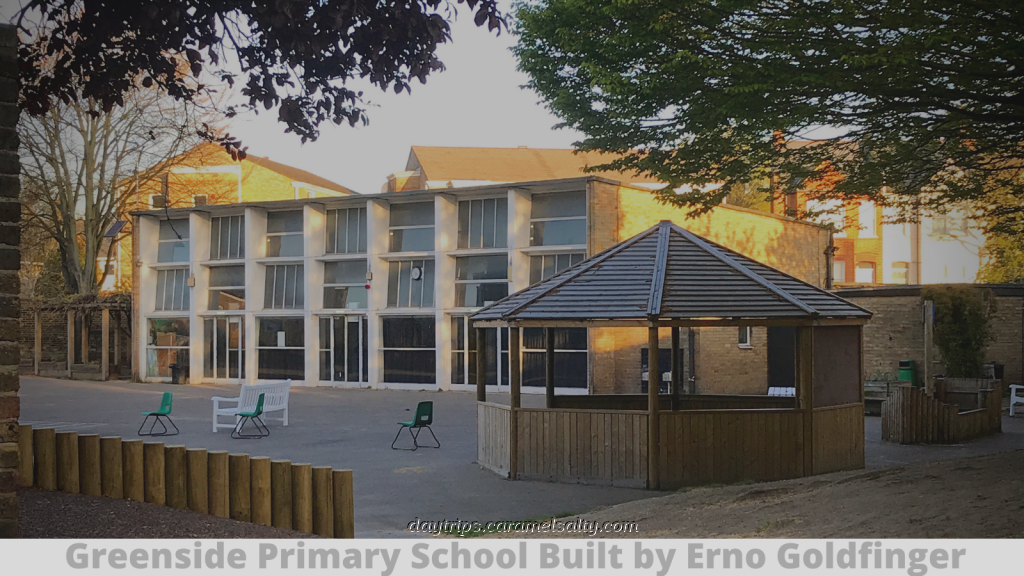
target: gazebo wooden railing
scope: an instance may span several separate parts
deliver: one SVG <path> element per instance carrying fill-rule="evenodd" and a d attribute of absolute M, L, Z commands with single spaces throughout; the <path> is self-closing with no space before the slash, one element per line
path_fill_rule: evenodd
<path fill-rule="evenodd" d="M 864 467 L 864 429 L 862 385 L 862 327 L 871 313 L 831 294 L 698 237 L 666 222 L 540 283 L 481 310 L 473 317 L 474 327 L 509 326 L 509 405 L 488 402 L 483 378 L 478 379 L 478 461 L 481 466 L 512 479 L 537 479 L 669 489 L 699 484 L 783 479 Z M 679 328 L 713 326 L 782 326 L 795 328 L 795 398 L 681 395 Z M 659 350 L 659 328 L 672 328 L 672 379 L 669 395 L 658 394 L 658 386 L 649 386 L 645 407 L 637 395 L 560 398 L 555 395 L 553 328 L 573 326 L 648 327 L 648 350 Z M 522 408 L 520 328 L 546 329 L 546 408 Z M 484 374 L 483 335 L 477 337 L 477 374 Z M 657 354 L 649 354 L 649 374 L 661 374 Z"/>

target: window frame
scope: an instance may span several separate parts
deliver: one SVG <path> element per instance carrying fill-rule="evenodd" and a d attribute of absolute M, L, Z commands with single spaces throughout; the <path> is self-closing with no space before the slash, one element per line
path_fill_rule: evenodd
<path fill-rule="evenodd" d="M 585 246 L 587 242 L 587 229 L 586 225 L 588 218 L 587 211 L 587 194 L 585 190 L 582 191 L 553 192 L 533 195 L 531 199 L 531 212 L 529 222 L 529 246 L 532 248 L 548 248 L 562 246 Z M 558 221 L 578 221 L 580 220 L 584 222 L 584 236 L 581 242 L 570 244 L 557 244 L 535 243 L 534 224 Z M 540 196 L 566 195 L 567 194 L 583 194 L 583 215 L 572 216 L 535 217 L 533 208 L 535 199 Z"/>
<path fill-rule="evenodd" d="M 208 267 L 208 272 L 210 275 L 210 279 L 207 285 L 207 292 L 208 296 L 207 309 L 212 312 L 243 312 L 247 309 L 248 297 L 248 293 L 245 280 L 245 264 L 228 264 Z M 240 286 L 214 285 L 213 277 L 214 271 L 219 268 L 240 268 L 242 272 L 242 282 Z M 213 297 L 213 293 L 215 292 L 232 291 L 241 291 L 243 295 L 242 298 L 242 306 L 239 308 L 220 308 L 219 303 L 217 308 L 212 307 Z"/>
<path fill-rule="evenodd" d="M 523 390 L 544 390 L 542 385 L 537 386 L 526 384 L 526 376 L 527 370 L 525 358 L 527 355 L 538 354 L 546 356 L 546 348 L 533 348 L 526 346 L 529 341 L 524 332 L 528 329 L 524 328 L 520 339 L 522 344 L 521 353 L 524 359 L 522 363 L 523 385 Z M 574 354 L 581 354 L 585 355 L 584 365 L 589 366 L 590 356 L 589 344 L 590 340 L 589 328 L 560 328 L 564 330 L 584 330 L 586 346 L 580 349 L 557 348 L 554 349 L 557 373 L 557 364 L 559 355 Z M 586 374 L 586 385 L 581 387 L 557 387 L 558 379 L 556 375 L 556 390 L 566 393 L 588 394 L 590 387 L 590 371 L 588 367 Z"/>
<path fill-rule="evenodd" d="M 386 308 L 395 309 L 407 308 L 411 309 L 422 308 L 435 308 L 436 296 L 434 286 L 436 279 L 436 266 L 434 258 L 424 258 L 422 259 L 394 260 L 389 261 L 388 270 L 387 293 Z M 399 300 L 402 294 L 401 288 L 402 278 L 402 267 L 404 263 L 409 263 L 409 287 L 407 291 L 407 304 L 400 304 Z M 416 306 L 411 306 L 413 290 L 412 282 L 421 282 L 420 293 L 420 305 Z M 422 263 L 421 280 L 415 280 L 411 278 L 413 268 L 416 268 L 415 263 Z M 392 303 L 392 270 L 394 266 L 398 266 L 397 279 L 394 287 L 395 303 Z M 430 304 L 425 306 L 423 297 L 428 290 L 428 284 L 430 292 Z M 427 268 L 429 263 L 430 268 L 429 275 L 429 283 L 427 279 L 428 273 Z"/>
<path fill-rule="evenodd" d="M 289 236 L 298 236 L 300 239 L 304 237 L 304 233 L 305 217 L 302 209 L 296 210 L 280 210 L 267 213 L 267 230 L 264 235 L 266 239 L 266 258 L 282 259 L 297 258 L 302 258 L 305 254 L 304 244 L 300 249 L 300 253 L 291 255 L 270 255 L 271 238 L 275 237 L 282 238 L 281 245 L 284 243 L 284 237 Z M 272 215 L 279 214 L 287 214 L 290 213 L 295 213 L 299 214 L 300 224 L 298 231 L 269 232 L 269 222 Z"/>
<path fill-rule="evenodd" d="M 168 223 L 168 227 L 175 233 L 177 237 L 164 239 L 158 229 L 157 246 L 157 264 L 169 264 L 186 263 L 190 261 L 191 243 L 189 226 L 190 228 L 190 223 L 188 218 L 183 218 L 179 219 L 170 219 L 160 220 L 159 228 L 163 228 L 165 222 Z M 176 259 L 166 260 L 162 259 L 162 248 L 164 244 L 183 243 L 185 244 L 185 249 L 186 255 L 184 259 Z M 184 235 L 177 227 L 182 225 L 184 226 Z"/>
<path fill-rule="evenodd" d="M 586 259 L 586 251 L 569 251 L 565 252 L 534 254 L 530 254 L 530 286 L 543 281 L 579 263 Z M 555 259 L 554 273 L 544 277 L 545 266 L 543 261 L 548 258 Z M 539 258 L 541 263 L 540 270 L 540 277 L 536 282 L 533 278 L 534 265 L 535 258 Z M 557 263 L 559 256 L 569 256 L 569 264 L 567 268 L 558 269 Z M 573 262 L 574 257 L 579 257 L 579 261 Z"/>
<path fill-rule="evenodd" d="M 156 270 L 155 304 L 154 311 L 159 312 L 181 312 L 191 310 L 191 289 L 188 285 L 190 267 L 169 267 Z M 175 275 L 171 286 L 173 290 L 171 298 L 172 307 L 166 307 L 168 282 L 167 277 L 170 273 Z M 175 297 L 180 287 L 183 295 L 180 302 L 184 307 L 174 307 L 176 301 Z M 181 278 L 181 284 L 179 287 L 177 281 L 180 272 Z"/>
<path fill-rule="evenodd" d="M 481 308 L 488 304 L 478 305 L 470 305 L 465 302 L 465 298 L 466 294 L 463 287 L 470 285 L 497 284 L 505 284 L 506 289 L 504 297 L 507 297 L 511 289 L 511 285 L 508 275 L 509 267 L 507 254 L 484 254 L 479 255 L 467 255 L 455 257 L 455 307 L 458 308 Z M 496 258 L 500 257 L 504 260 L 505 266 L 505 277 L 501 279 L 459 279 L 459 271 L 460 263 L 470 259 L 479 258 Z"/>
<path fill-rule="evenodd" d="M 414 202 L 397 204 L 393 204 L 389 210 L 388 227 L 388 252 L 397 254 L 411 252 L 411 253 L 422 252 L 433 253 L 436 249 L 436 217 L 434 213 L 434 206 L 433 202 L 428 201 L 426 202 Z M 394 245 L 395 231 L 426 229 L 431 229 L 432 244 L 430 250 L 411 250 L 407 249 L 395 250 Z M 431 224 L 427 225 L 422 224 L 408 225 L 394 225 L 393 220 L 394 208 L 399 207 L 412 206 L 415 205 L 430 205 Z"/>
<path fill-rule="evenodd" d="M 457 233 L 456 244 L 457 250 L 484 250 L 507 249 L 508 245 L 508 199 L 507 196 L 463 199 L 458 201 L 456 216 L 457 224 Z M 492 245 L 487 246 L 484 237 L 485 221 L 484 212 L 489 201 L 495 201 L 493 223 L 492 221 L 493 232 L 491 240 Z M 479 216 L 480 246 L 472 245 L 472 237 L 474 218 L 474 207 L 478 202 L 480 207 Z M 462 212 L 465 205 L 466 209 L 466 223 L 467 229 L 463 230 L 463 216 Z M 504 219 L 499 218 L 500 213 L 504 213 Z M 499 234 L 499 230 L 504 230 L 504 235 Z M 499 206 L 503 206 L 503 210 L 499 211 Z M 503 223 L 500 227 L 499 222 Z"/>
<path fill-rule="evenodd" d="M 264 264 L 264 297 L 263 310 L 305 310 L 305 270 L 304 263 L 283 263 Z M 284 285 L 285 292 L 281 300 L 282 306 L 277 305 L 277 273 L 278 268 L 285 268 Z M 284 305 L 287 300 L 288 268 L 294 268 L 296 272 L 293 277 L 292 286 L 294 291 L 290 306 Z M 266 289 L 271 269 L 274 269 L 274 281 L 270 283 L 272 291 Z"/>
<path fill-rule="evenodd" d="M 369 364 L 369 348 L 368 325 L 369 320 L 366 314 L 329 314 L 315 315 L 319 337 L 317 356 L 317 374 L 318 382 L 338 385 L 365 384 L 369 382 L 368 370 Z M 335 377 L 335 335 L 334 324 L 340 321 L 345 323 L 344 335 L 346 340 L 344 347 L 346 351 L 345 366 L 345 379 L 339 379 Z M 358 362 L 358 380 L 349 380 L 348 336 L 348 324 L 358 323 L 359 341 L 357 345 L 359 357 Z M 323 371 L 322 358 L 325 353 L 328 357 L 331 375 L 331 379 L 323 380 Z M 323 337 L 322 322 L 328 322 L 328 332 L 330 337 L 326 343 Z"/>
<path fill-rule="evenodd" d="M 753 349 L 753 345 L 752 341 L 753 337 L 753 331 L 752 326 L 738 326 L 738 337 L 737 341 L 739 349 Z"/>
<path fill-rule="evenodd" d="M 256 380 L 276 380 L 276 378 L 263 378 L 261 374 L 261 355 L 263 350 L 302 350 L 302 376 L 298 378 L 292 378 L 293 381 L 306 379 L 306 360 L 305 317 L 300 315 L 284 315 L 260 315 L 256 316 L 256 340 L 255 344 L 256 364 Z M 286 346 L 264 346 L 260 344 L 260 340 L 261 322 L 269 320 L 280 320 L 299 320 L 302 324 L 302 328 L 299 332 L 302 338 L 302 343 L 297 346 L 288 346 L 286 341 Z"/>
<path fill-rule="evenodd" d="M 188 375 L 188 367 L 191 363 L 190 353 L 192 333 L 191 320 L 189 316 L 152 316 L 146 317 L 146 366 L 145 377 L 155 379 L 164 382 L 169 382 L 172 376 L 169 374 L 165 376 L 153 372 L 154 360 L 157 360 L 160 350 L 177 350 L 174 363 L 178 363 L 178 356 L 184 350 L 184 358 L 187 362 L 185 373 L 186 379 Z M 160 345 L 150 340 L 153 334 L 152 321 L 169 321 L 173 322 L 182 321 L 186 324 L 188 333 L 186 342 L 181 345 L 172 346 Z M 168 366 L 173 362 L 168 362 Z"/>
<path fill-rule="evenodd" d="M 860 261 L 855 264 L 855 275 L 854 282 L 861 284 L 872 284 L 877 283 L 877 263 L 870 261 Z M 858 276 L 857 272 L 862 269 L 866 270 L 871 269 L 871 280 L 861 280 Z"/>
<path fill-rule="evenodd" d="M 325 255 L 366 254 L 368 244 L 367 229 L 368 223 L 366 206 L 358 207 L 330 209 L 326 212 L 325 229 Z M 350 250 L 348 245 L 349 235 L 346 227 L 345 241 L 345 250 L 339 250 L 340 236 L 338 232 L 339 213 L 344 212 L 346 217 L 346 226 L 349 221 L 349 215 L 352 210 L 357 211 L 356 222 L 358 226 L 356 234 L 356 245 L 355 250 Z M 331 227 L 332 215 L 334 220 L 334 247 L 331 246 L 331 237 L 332 231 Z M 362 245 L 360 250 L 360 242 Z"/>
<path fill-rule="evenodd" d="M 381 382 L 389 385 L 438 386 L 436 356 L 439 343 L 437 339 L 437 321 L 435 315 L 413 314 L 391 314 L 380 316 L 381 336 L 379 351 L 381 362 Z M 431 357 L 435 359 L 432 380 L 428 382 L 406 382 L 394 380 L 388 380 L 388 364 L 387 360 L 388 352 L 427 352 L 431 352 Z M 413 318 L 427 320 L 431 322 L 434 341 L 432 347 L 401 347 L 387 346 L 387 342 L 384 336 L 387 331 L 384 327 L 384 322 L 404 318 Z"/>
<path fill-rule="evenodd" d="M 369 264 L 367 258 L 357 259 L 329 260 L 323 262 L 323 280 L 322 284 L 323 290 L 323 308 L 329 310 L 365 310 L 369 308 L 370 289 L 364 288 L 370 283 L 365 279 L 369 272 Z M 328 289 L 341 288 L 348 288 L 350 287 L 357 287 L 365 289 L 367 297 L 366 300 L 361 307 L 354 308 L 350 307 L 340 308 L 327 306 L 327 293 Z M 362 282 L 353 282 L 329 283 L 327 279 L 327 268 L 333 265 L 341 265 L 353 262 L 361 262 L 365 270 Z"/>
<path fill-rule="evenodd" d="M 211 218 L 210 231 L 210 260 L 240 260 L 245 259 L 246 255 L 245 215 L 229 215 Z M 227 255 L 224 255 L 221 242 L 223 234 L 224 220 L 228 220 L 228 246 Z M 233 252 L 231 248 L 232 239 L 237 241 L 237 250 Z M 233 226 L 237 220 L 238 228 L 236 234 Z M 215 237 L 214 229 L 218 230 Z"/>

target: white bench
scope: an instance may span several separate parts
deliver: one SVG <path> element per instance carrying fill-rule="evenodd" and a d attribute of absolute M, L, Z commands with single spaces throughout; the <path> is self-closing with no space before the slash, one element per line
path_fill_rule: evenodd
<path fill-rule="evenodd" d="M 1024 404 L 1024 395 L 1022 395 L 1022 391 L 1024 391 L 1024 386 L 1020 385 L 1009 385 L 1010 391 L 1009 416 L 1015 416 L 1015 404 Z"/>
<path fill-rule="evenodd" d="M 264 394 L 263 411 L 265 415 L 271 412 L 283 412 L 282 416 L 274 419 L 281 421 L 284 427 L 288 425 L 288 402 L 291 380 L 260 384 L 242 384 L 239 396 L 232 398 L 216 396 L 212 398 L 213 404 L 213 433 L 222 428 L 227 429 L 233 429 L 238 421 L 238 412 L 247 412 L 255 410 L 259 395 Z M 223 416 L 233 417 L 231 423 L 223 423 L 218 420 Z M 223 407 L 222 404 L 231 404 Z M 264 416 L 265 421 L 270 419 Z"/>
<path fill-rule="evenodd" d="M 768 392 L 768 396 L 779 397 L 795 397 L 795 387 L 769 387 Z"/>

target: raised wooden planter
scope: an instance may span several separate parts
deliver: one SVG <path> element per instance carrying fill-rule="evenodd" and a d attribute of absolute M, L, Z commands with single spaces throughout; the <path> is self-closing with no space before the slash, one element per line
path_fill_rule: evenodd
<path fill-rule="evenodd" d="M 880 415 L 882 411 L 881 404 L 898 388 L 911 387 L 912 383 L 908 381 L 888 380 L 866 380 L 864 384 L 864 392 L 865 414 L 870 415 Z"/>
<path fill-rule="evenodd" d="M 69 433 L 56 434 L 52 427 L 33 431 L 31 425 L 21 425 L 19 439 L 19 482 L 22 486 L 77 494 L 84 493 L 138 500 L 179 508 L 183 508 L 265 525 L 270 524 L 269 510 L 288 510 L 289 517 L 282 525 L 326 537 L 354 538 L 352 471 L 317 467 L 310 481 L 310 465 L 279 461 L 274 463 L 288 472 L 281 477 L 286 489 L 275 489 L 268 459 L 201 450 L 188 450 L 181 446 L 166 446 L 161 443 L 125 441 L 118 437 L 97 438 Z M 297 498 L 293 496 L 293 478 L 301 479 Z"/>
<path fill-rule="evenodd" d="M 927 395 L 924 390 L 917 388 L 899 388 L 882 405 L 882 439 L 888 441 L 903 444 L 918 444 L 922 443 L 943 444 L 959 443 L 975 438 L 1001 432 L 1002 404 L 1001 386 L 990 390 L 983 390 L 983 408 L 962 411 L 957 404 L 943 402 Z"/>

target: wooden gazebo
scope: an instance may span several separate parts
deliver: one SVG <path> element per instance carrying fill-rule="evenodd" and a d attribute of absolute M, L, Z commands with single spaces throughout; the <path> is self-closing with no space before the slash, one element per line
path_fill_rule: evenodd
<path fill-rule="evenodd" d="M 864 446 L 862 376 L 862 327 L 872 313 L 835 295 L 695 235 L 666 221 L 565 271 L 481 310 L 471 318 L 475 328 L 509 326 L 510 405 L 488 402 L 483 378 L 478 379 L 478 463 L 510 479 L 537 479 L 639 486 L 657 489 L 745 480 L 775 480 L 864 467 Z M 796 332 L 794 397 L 681 395 L 680 327 L 716 327 L 720 326 L 793 326 Z M 660 327 L 672 328 L 672 379 L 668 395 L 659 394 L 658 385 L 649 386 L 645 406 L 636 397 L 611 395 L 555 397 L 554 334 L 555 327 L 647 327 L 649 351 L 658 349 Z M 546 328 L 546 409 L 522 408 L 520 392 L 520 328 Z M 649 354 L 649 374 L 660 374 L 657 353 Z M 477 352 L 478 373 L 482 373 L 483 350 Z"/>

